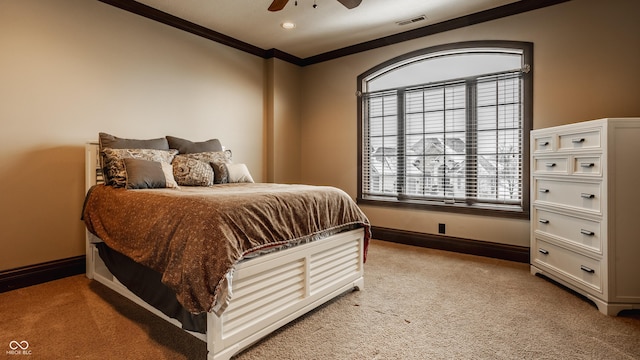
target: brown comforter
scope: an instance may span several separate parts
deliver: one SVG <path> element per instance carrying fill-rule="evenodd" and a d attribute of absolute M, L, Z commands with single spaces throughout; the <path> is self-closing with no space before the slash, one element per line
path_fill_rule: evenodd
<path fill-rule="evenodd" d="M 365 227 L 366 241 L 369 236 L 369 224 L 367 218 L 348 195 L 338 188 L 302 185 L 260 184 L 225 184 L 212 187 L 184 187 L 177 189 L 128 190 L 101 185 L 94 186 L 87 195 L 83 215 L 87 229 L 106 243 L 109 247 L 162 274 L 162 281 L 176 292 L 179 302 L 190 312 L 199 313 L 212 311 L 219 315 L 226 307 L 233 266 L 248 255 L 270 248 L 315 240 L 350 228 Z"/>

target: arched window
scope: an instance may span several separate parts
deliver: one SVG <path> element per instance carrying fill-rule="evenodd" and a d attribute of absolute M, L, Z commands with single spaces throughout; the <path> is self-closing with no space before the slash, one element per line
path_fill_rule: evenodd
<path fill-rule="evenodd" d="M 444 45 L 413 52 L 376 66 L 358 77 L 359 105 L 359 174 L 358 201 L 362 203 L 399 206 L 435 207 L 439 210 L 519 217 L 528 217 L 529 184 L 528 179 L 528 138 L 532 122 L 532 43 L 505 41 L 481 41 Z"/>

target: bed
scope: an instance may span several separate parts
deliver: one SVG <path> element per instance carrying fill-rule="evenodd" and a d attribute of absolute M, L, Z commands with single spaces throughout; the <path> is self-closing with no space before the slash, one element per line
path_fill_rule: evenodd
<path fill-rule="evenodd" d="M 160 317 L 207 343 L 208 360 L 228 359 L 280 327 L 349 290 L 363 288 L 363 266 L 366 256 L 370 231 L 368 220 L 346 194 L 335 188 L 303 185 L 257 184 L 252 182 L 219 184 L 211 186 L 181 186 L 158 189 L 128 189 L 104 184 L 103 152 L 99 143 L 87 143 L 86 148 L 86 182 L 87 194 L 83 211 L 83 219 L 87 228 L 86 251 L 86 275 L 121 294 Z M 297 198 L 299 190 L 303 196 L 290 214 L 279 208 L 280 204 Z M 326 210 L 314 207 L 332 196 L 336 192 L 342 204 L 331 202 Z M 300 220 L 300 203 L 311 209 L 306 220 Z M 282 224 L 296 223 L 294 230 Z M 124 206 L 126 211 L 113 211 Z M 230 221 L 221 225 L 216 222 Z"/>

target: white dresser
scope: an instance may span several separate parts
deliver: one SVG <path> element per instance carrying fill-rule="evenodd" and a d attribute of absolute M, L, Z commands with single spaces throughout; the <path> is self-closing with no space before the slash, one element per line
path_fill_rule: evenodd
<path fill-rule="evenodd" d="M 608 315 L 615 315 L 623 309 L 640 309 L 640 118 L 611 118 L 584 122 L 531 131 L 531 273 L 544 275 L 570 288 L 594 301 L 600 311 Z"/>

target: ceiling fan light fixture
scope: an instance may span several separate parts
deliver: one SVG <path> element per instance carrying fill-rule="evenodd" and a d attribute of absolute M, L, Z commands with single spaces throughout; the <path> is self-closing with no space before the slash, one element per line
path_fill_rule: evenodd
<path fill-rule="evenodd" d="M 296 26 L 296 24 L 292 22 L 285 22 L 281 24 L 281 27 L 287 30 L 290 30 L 295 28 Z"/>
<path fill-rule="evenodd" d="M 274 12 L 282 10 L 285 7 L 289 0 L 273 0 L 271 4 L 267 10 Z M 336 0 L 343 5 L 348 9 L 352 9 L 360 5 L 363 0 Z M 314 2 L 312 6 L 314 9 L 318 7 L 316 0 Z M 298 1 L 296 0 L 295 3 L 296 7 L 298 5 Z"/>

